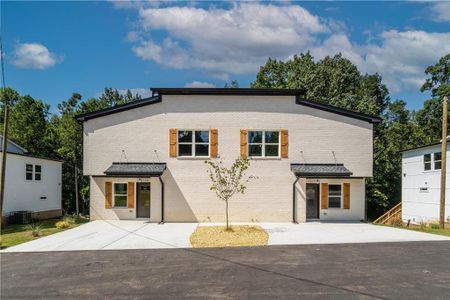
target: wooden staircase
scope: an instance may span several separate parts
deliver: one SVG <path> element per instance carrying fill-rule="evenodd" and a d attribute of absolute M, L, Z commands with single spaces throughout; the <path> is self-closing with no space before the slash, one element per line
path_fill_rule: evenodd
<path fill-rule="evenodd" d="M 389 220 L 393 219 L 395 217 L 400 217 L 401 219 L 402 211 L 402 203 L 400 202 L 397 204 L 381 216 L 374 221 L 373 223 L 380 224 L 387 224 Z"/>

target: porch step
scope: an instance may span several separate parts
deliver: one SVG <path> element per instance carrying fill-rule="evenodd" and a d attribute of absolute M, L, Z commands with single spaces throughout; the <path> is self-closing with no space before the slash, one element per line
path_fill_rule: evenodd
<path fill-rule="evenodd" d="M 400 202 L 397 204 L 381 216 L 374 221 L 374 223 L 379 224 L 386 224 L 392 219 L 395 217 L 400 217 L 401 219 L 402 211 L 402 203 Z"/>

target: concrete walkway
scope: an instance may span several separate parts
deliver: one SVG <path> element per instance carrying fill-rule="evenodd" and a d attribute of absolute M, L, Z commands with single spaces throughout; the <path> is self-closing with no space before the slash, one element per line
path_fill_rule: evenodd
<path fill-rule="evenodd" d="M 139 249 L 184 248 L 191 247 L 189 240 L 191 234 L 199 224 L 195 223 L 168 223 L 161 225 L 144 221 L 125 221 L 93 221 L 75 228 L 2 250 L 1 252 L 67 251 L 88 250 Z M 373 225 L 361 223 L 326 223 L 315 222 L 302 224 L 280 223 L 259 223 L 269 234 L 269 245 L 324 244 L 361 243 L 390 242 L 450 240 L 450 238 L 442 236 L 401 229 Z M 215 224 L 202 224 L 199 226 L 210 226 Z"/>

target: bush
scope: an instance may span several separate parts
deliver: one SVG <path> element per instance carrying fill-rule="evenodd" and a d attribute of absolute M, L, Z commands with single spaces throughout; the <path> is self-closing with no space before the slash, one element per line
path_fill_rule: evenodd
<path fill-rule="evenodd" d="M 431 229 L 440 229 L 440 228 L 439 224 L 434 223 L 430 223 L 429 226 Z"/>
<path fill-rule="evenodd" d="M 38 223 L 33 223 L 26 226 L 27 230 L 31 231 L 31 233 L 33 237 L 37 237 L 41 234 L 42 228 L 42 224 Z"/>
<path fill-rule="evenodd" d="M 71 225 L 72 224 L 67 221 L 63 220 L 61 221 L 59 221 L 55 224 L 56 228 L 61 229 L 69 228 Z"/>
<path fill-rule="evenodd" d="M 75 216 L 71 215 L 65 215 L 62 219 L 62 221 L 69 223 L 71 225 L 75 224 L 76 222 Z"/>

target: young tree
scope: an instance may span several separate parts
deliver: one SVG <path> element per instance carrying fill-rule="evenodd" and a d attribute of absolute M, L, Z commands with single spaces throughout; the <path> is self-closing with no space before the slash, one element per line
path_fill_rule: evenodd
<path fill-rule="evenodd" d="M 222 160 L 209 160 L 204 162 L 210 167 L 207 171 L 212 183 L 209 189 L 214 191 L 219 199 L 225 202 L 226 210 L 226 231 L 230 230 L 229 221 L 229 200 L 237 193 L 245 194 L 246 186 L 245 184 L 255 177 L 252 176 L 246 176 L 245 171 L 249 168 L 250 164 L 249 159 L 237 158 L 230 167 L 225 167 Z"/>

